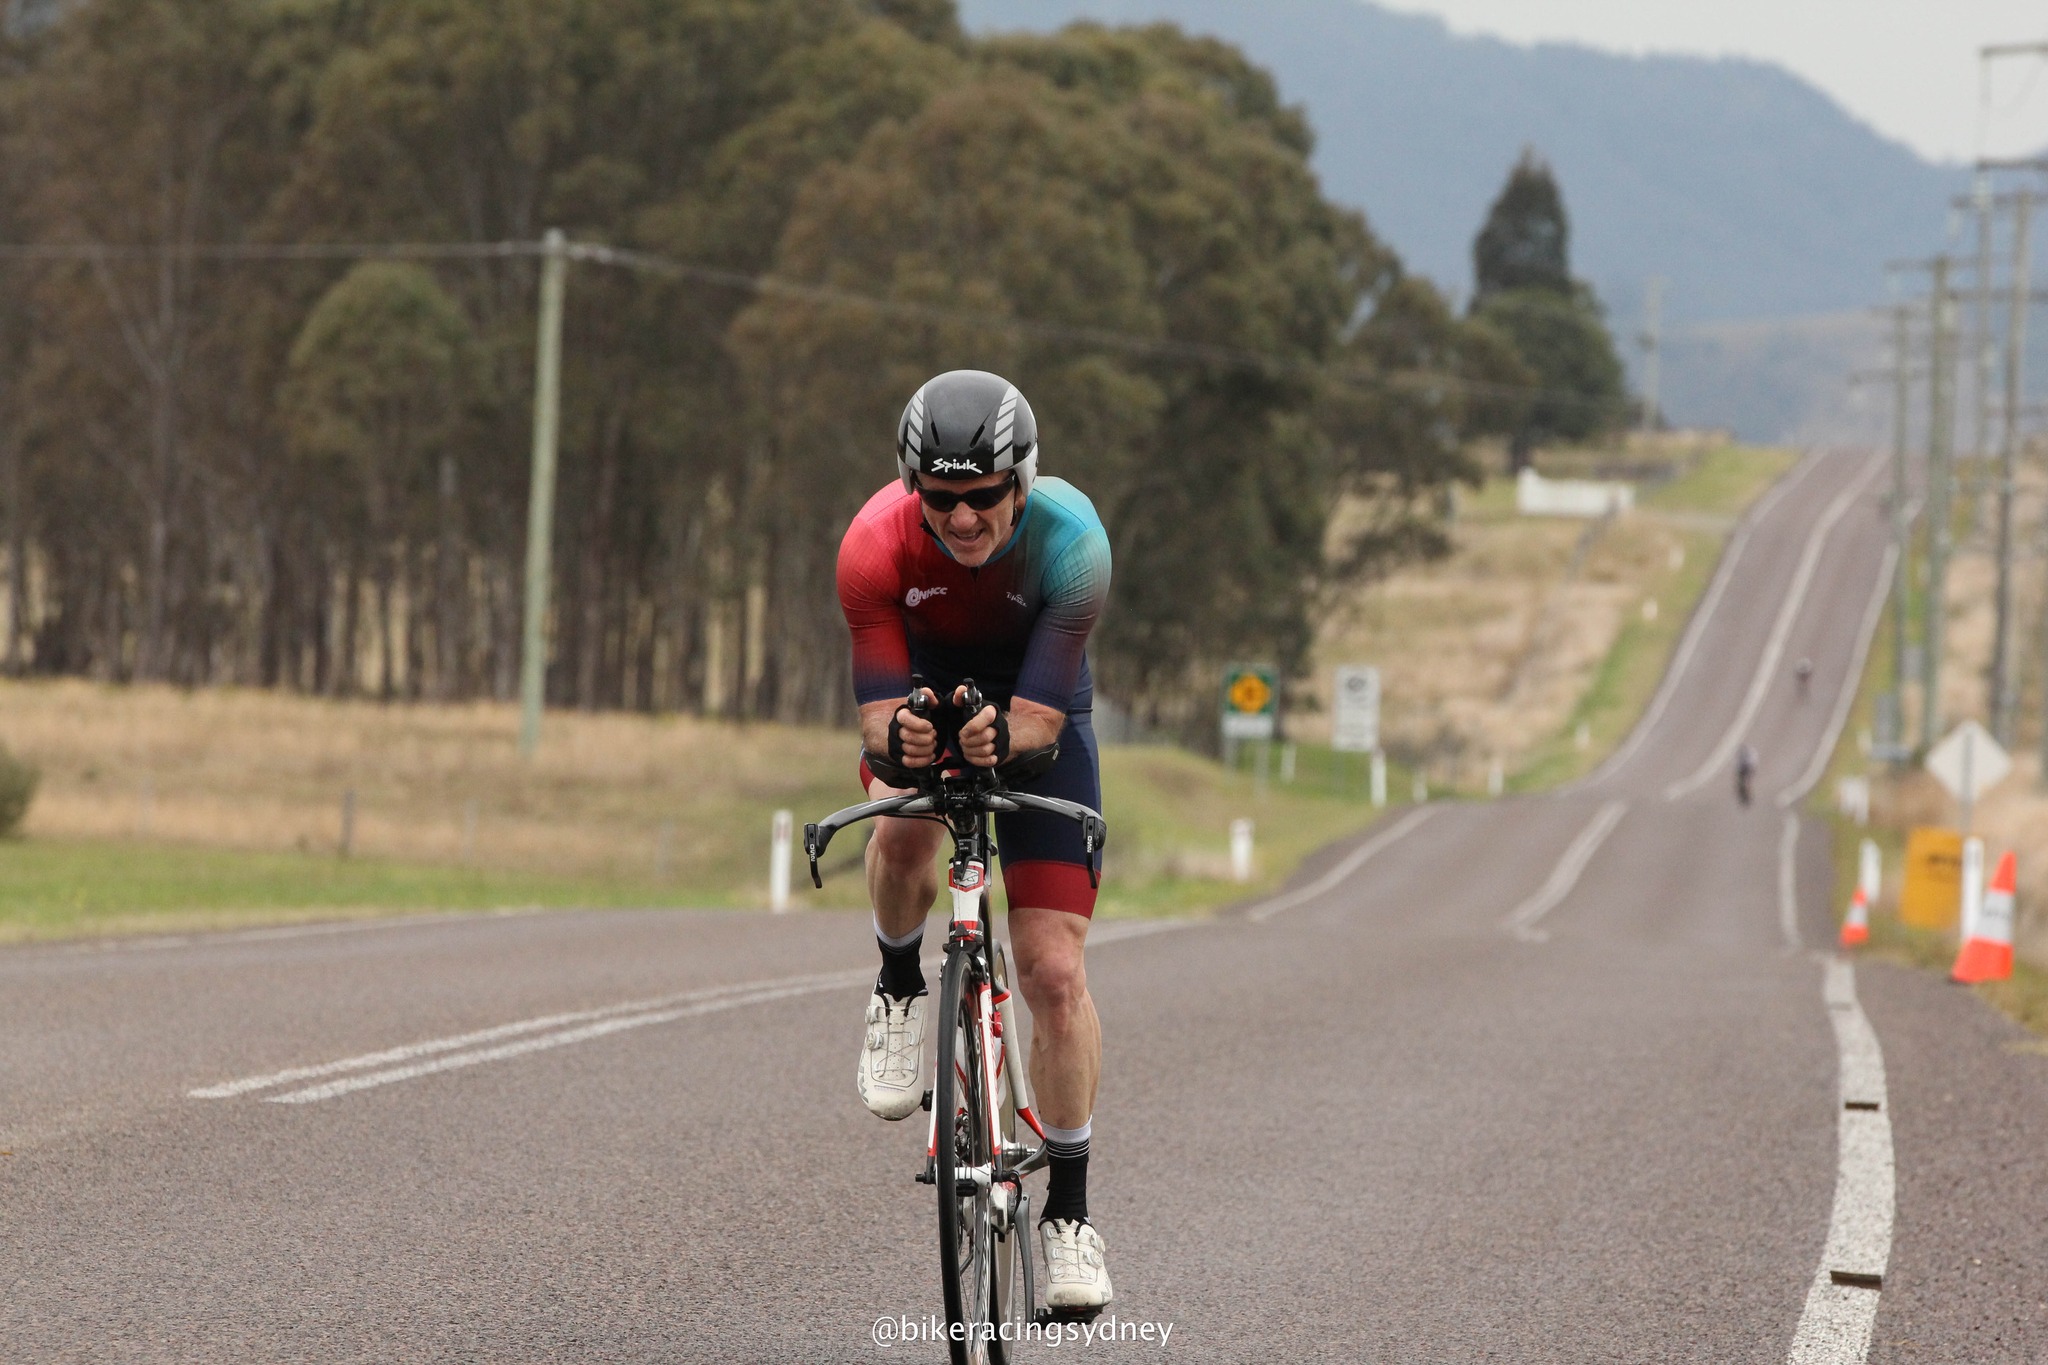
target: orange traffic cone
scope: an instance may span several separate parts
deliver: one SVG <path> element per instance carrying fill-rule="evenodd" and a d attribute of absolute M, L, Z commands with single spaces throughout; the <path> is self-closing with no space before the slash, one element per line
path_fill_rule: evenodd
<path fill-rule="evenodd" d="M 2013 925 L 2016 888 L 2016 858 L 2011 851 L 2002 855 L 1981 906 L 1951 972 L 1952 981 L 1966 984 L 2005 979 L 2011 977 L 2013 962 Z"/>
<path fill-rule="evenodd" d="M 1867 942 L 1869 935 L 1868 899 L 1860 883 L 1854 893 L 1840 931 L 1840 945 L 1844 948 L 1855 948 Z"/>

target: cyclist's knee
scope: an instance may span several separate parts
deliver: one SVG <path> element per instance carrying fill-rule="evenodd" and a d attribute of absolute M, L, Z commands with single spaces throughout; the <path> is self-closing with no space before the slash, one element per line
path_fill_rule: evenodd
<path fill-rule="evenodd" d="M 1016 934 L 1019 919 L 1013 914 L 1013 940 L 1017 948 L 1018 986 L 1035 1019 L 1062 1016 L 1079 1005 L 1088 996 L 1082 940 L 1064 933 Z M 1061 912 L 1045 911 L 1036 913 L 1067 919 Z"/>
<path fill-rule="evenodd" d="M 942 829 L 926 821 L 884 817 L 876 821 L 871 845 L 873 856 L 887 868 L 906 872 L 921 869 L 929 870 L 944 833 Z"/>

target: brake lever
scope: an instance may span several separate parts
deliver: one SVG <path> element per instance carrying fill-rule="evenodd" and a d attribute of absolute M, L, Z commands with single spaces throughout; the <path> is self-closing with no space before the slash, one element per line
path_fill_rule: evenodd
<path fill-rule="evenodd" d="M 816 889 L 822 889 L 822 879 L 819 862 L 822 851 L 818 842 L 818 827 L 816 823 L 807 823 L 804 832 L 804 845 L 809 863 L 810 872 Z"/>

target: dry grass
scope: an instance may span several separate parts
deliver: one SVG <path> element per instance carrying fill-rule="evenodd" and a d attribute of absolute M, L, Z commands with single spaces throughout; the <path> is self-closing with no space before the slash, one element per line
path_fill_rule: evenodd
<path fill-rule="evenodd" d="M 535 763 L 516 756 L 516 709 L 503 705 L 391 707 L 234 689 L 195 692 L 55 681 L 0 684 L 0 735 L 44 770 L 43 787 L 26 825 L 30 838 L 153 840 L 252 851 L 329 851 L 338 845 L 344 792 L 356 792 L 354 851 L 361 856 L 419 862 L 463 862 L 556 875 L 701 885 L 722 879 L 725 851 L 738 838 L 756 844 L 762 809 L 777 804 L 820 809 L 850 787 L 849 740 L 832 732 L 765 726 L 738 729 L 685 718 L 551 714 Z"/>
<path fill-rule="evenodd" d="M 1327 742 L 1330 667 L 1347 662 L 1375 662 L 1383 674 L 1383 743 L 1391 752 L 1424 764 L 1434 784 L 1472 789 L 1497 757 L 1510 772 L 1523 767 L 1571 722 L 1625 630 L 1654 601 L 1657 644 L 1675 634 L 1737 510 L 1790 464 L 1786 453 L 1725 450 L 1704 454 L 1681 446 L 1674 457 L 1700 464 L 1699 477 L 1612 523 L 1517 516 L 1510 484 L 1501 479 L 1461 503 L 1453 555 L 1442 561 L 1401 571 L 1334 606 L 1318 638 L 1312 691 L 1318 710 L 1290 724 L 1304 741 Z M 1632 710 L 1614 733 L 1595 737 L 1609 743 L 1634 719 Z"/>
<path fill-rule="evenodd" d="M 28 821 L 28 842 L 0 845 L 0 874 L 18 894 L 0 899 L 0 939 L 289 919 L 328 910 L 353 913 L 534 904 L 763 904 L 771 811 L 787 806 L 800 823 L 857 800 L 851 732 L 618 714 L 550 713 L 536 761 L 516 756 L 516 712 L 508 706 L 384 706 L 233 689 L 199 692 L 65 682 L 0 683 L 0 737 L 44 768 L 46 782 Z M 1356 798 L 1310 785 L 1268 786 L 1176 749 L 1110 748 L 1104 752 L 1104 810 L 1112 825 L 1102 914 L 1191 912 L 1271 888 L 1308 852 L 1367 823 L 1373 813 Z M 807 905 L 864 905 L 860 838 L 848 836 L 830 850 L 826 891 L 800 890 Z M 1258 822 L 1258 874 L 1248 886 L 1229 880 L 1228 827 L 1245 815 Z M 353 858 L 336 859 L 344 791 L 357 793 Z"/>

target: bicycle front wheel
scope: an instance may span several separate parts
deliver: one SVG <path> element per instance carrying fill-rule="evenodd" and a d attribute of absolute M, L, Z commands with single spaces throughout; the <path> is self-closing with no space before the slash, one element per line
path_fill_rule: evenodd
<path fill-rule="evenodd" d="M 989 1182 L 993 1167 L 980 1016 L 980 971 L 972 954 L 950 950 L 942 976 L 933 1102 L 936 1119 L 935 1177 L 938 1196 L 942 1283 L 949 1334 L 949 1347 L 954 1365 L 987 1365 L 995 1330 L 991 1312 L 994 1283 L 994 1233 Z"/>
<path fill-rule="evenodd" d="M 1030 1261 L 1033 1231 L 1030 1224 L 1028 1199 L 1021 1179 L 1013 1179 L 1001 1196 L 1011 1201 L 1007 1210 L 996 1209 L 991 1316 L 997 1334 L 990 1351 L 992 1365 L 1015 1365 L 1034 1310 Z M 1015 1038 L 1004 1037 L 999 1042 L 997 1097 L 998 1145 L 1014 1144 L 1019 1128 L 1016 1081 L 1009 1071 L 1019 1053 Z M 992 945 L 990 955 L 994 993 L 999 999 L 1009 986 L 1006 956 L 1000 947 Z"/>

